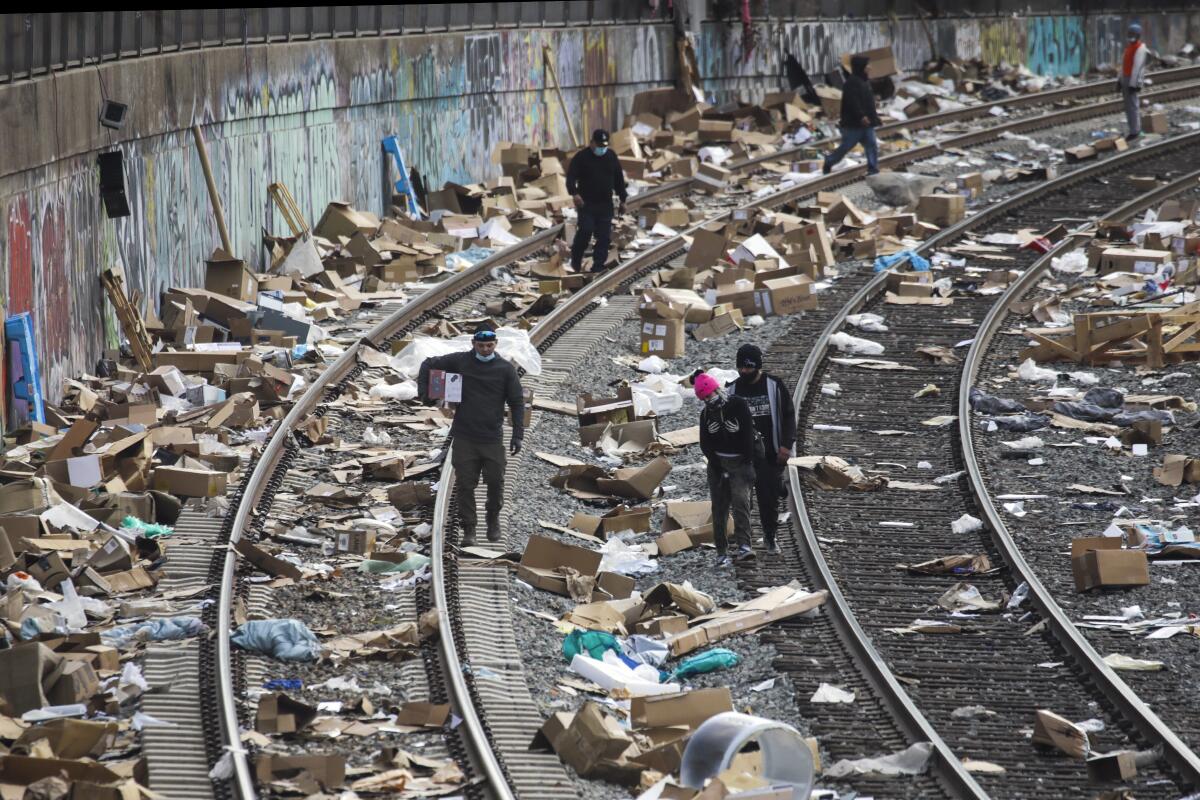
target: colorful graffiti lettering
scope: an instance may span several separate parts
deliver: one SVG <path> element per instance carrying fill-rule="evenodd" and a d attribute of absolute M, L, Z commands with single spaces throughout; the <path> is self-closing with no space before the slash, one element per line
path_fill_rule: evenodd
<path fill-rule="evenodd" d="M 1026 66 L 1035 73 L 1046 76 L 1078 75 L 1083 69 L 1085 46 L 1082 17 L 1067 16 L 1028 17 L 1026 37 Z"/>

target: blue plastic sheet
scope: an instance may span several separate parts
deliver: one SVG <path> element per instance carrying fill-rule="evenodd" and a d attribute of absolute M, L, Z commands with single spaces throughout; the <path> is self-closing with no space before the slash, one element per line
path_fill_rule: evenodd
<path fill-rule="evenodd" d="M 930 262 L 912 250 L 904 250 L 893 254 L 877 257 L 874 263 L 874 272 L 883 272 L 907 258 L 913 271 L 930 271 Z"/>
<path fill-rule="evenodd" d="M 316 636 L 300 621 L 293 619 L 252 620 L 240 626 L 231 636 L 232 643 L 240 648 L 253 652 L 271 656 L 282 661 L 316 661 L 320 654 L 320 644 Z"/>
<path fill-rule="evenodd" d="M 207 626 L 197 617 L 179 616 L 170 618 L 154 619 L 117 627 L 100 633 L 104 644 L 120 648 L 126 647 L 137 641 L 156 642 L 180 640 L 197 636 L 207 630 Z"/>

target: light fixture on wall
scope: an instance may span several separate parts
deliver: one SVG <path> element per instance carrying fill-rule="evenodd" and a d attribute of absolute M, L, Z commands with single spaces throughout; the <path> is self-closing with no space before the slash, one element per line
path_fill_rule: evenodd
<path fill-rule="evenodd" d="M 120 150 L 100 153 L 98 157 L 100 176 L 100 191 L 106 214 L 109 219 L 130 216 L 130 210 L 126 194 L 123 166 L 123 158 Z"/>
<path fill-rule="evenodd" d="M 105 99 L 99 117 L 99 121 L 102 126 L 112 129 L 119 129 L 124 126 L 128 111 L 128 105 L 111 100 Z"/>

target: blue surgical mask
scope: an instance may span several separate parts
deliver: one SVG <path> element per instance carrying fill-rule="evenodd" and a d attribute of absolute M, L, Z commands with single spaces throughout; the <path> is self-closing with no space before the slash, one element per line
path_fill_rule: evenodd
<path fill-rule="evenodd" d="M 592 148 L 595 155 L 598 156 L 604 156 L 608 150 L 607 146 L 597 146 Z"/>
<path fill-rule="evenodd" d="M 488 362 L 492 361 L 495 357 L 495 353 L 490 354 L 485 356 L 475 351 L 475 358 L 482 362 Z"/>

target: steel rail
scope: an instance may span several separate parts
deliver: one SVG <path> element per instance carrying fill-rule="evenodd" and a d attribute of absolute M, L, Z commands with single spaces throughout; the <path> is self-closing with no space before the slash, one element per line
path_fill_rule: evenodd
<path fill-rule="evenodd" d="M 376 326 L 357 343 L 348 348 L 308 389 L 274 430 L 245 487 L 230 533 L 230 544 L 239 541 L 282 453 L 291 430 L 317 405 L 324 391 L 351 368 L 362 342 L 378 343 L 391 331 L 427 311 L 472 281 L 479 280 L 491 269 L 544 247 L 562 232 L 561 224 L 498 252 L 418 296 Z M 242 799 L 254 797 L 253 782 L 245 752 L 241 746 L 233 684 L 230 636 L 233 605 L 233 590 L 237 559 L 231 548 L 225 556 L 218 610 L 217 652 L 218 664 L 218 706 L 222 740 L 234 759 L 234 782 Z M 593 300 L 675 255 L 687 246 L 682 233 L 639 254 L 625 264 L 600 276 L 540 320 L 530 337 L 543 344 L 569 317 L 583 313 Z M 901 165 L 932 155 L 945 148 L 986 141 L 1006 130 L 1033 130 L 1120 109 L 1120 100 L 1010 122 L 883 158 L 880 164 Z M 847 184 L 866 174 L 863 165 L 781 189 L 739 208 L 773 207 L 799 197 Z M 1200 93 L 1200 83 L 1145 94 L 1147 100 L 1169 100 Z M 737 169 L 786 156 L 789 151 L 777 151 L 734 165 Z M 730 218 L 732 209 L 688 227 L 684 234 L 691 234 L 701 227 Z M 452 691 L 467 690 L 460 671 L 448 670 Z M 503 774 L 489 749 L 483 757 L 485 770 L 493 781 L 486 760 L 490 756 L 499 776 Z M 925 243 L 929 247 L 958 227 L 954 227 Z M 1045 189 L 1044 185 L 1017 196 L 1022 197 Z M 1123 155 L 1127 156 L 1148 152 L 1146 147 Z M 983 215 L 971 218 L 977 223 Z"/>
<path fill-rule="evenodd" d="M 877 135 L 923 129 L 988 115 L 994 107 L 1026 107 L 1094 96 L 1108 92 L 1112 80 L 1103 80 L 1077 86 L 1047 90 L 920 116 L 876 127 Z M 667 198 L 686 192 L 695 185 L 695 178 L 683 178 L 659 185 L 629 198 L 628 205 L 633 211 L 650 202 Z M 786 148 L 731 163 L 730 169 L 740 171 L 764 163 L 786 159 L 803 151 L 834 144 L 834 140 L 830 139 Z M 939 149 L 937 145 L 928 144 L 900 153 L 881 157 L 880 166 L 898 166 L 935 154 Z M 1081 116 L 1057 118 L 1058 122 L 1069 122 L 1099 113 L 1116 112 L 1123 109 L 1122 99 L 1078 107 L 1055 113 L 1079 112 Z M 1173 83 L 1200 78 L 1200 65 L 1160 71 L 1150 76 L 1166 83 Z M 1024 128 L 1010 127 L 1016 123 L 1038 118 L 1032 117 L 1014 120 L 976 132 L 984 137 L 977 140 L 956 140 L 956 144 L 942 143 L 948 146 L 964 146 L 995 138 L 988 132 L 1010 130 L 1016 132 L 1033 130 L 1043 126 Z M 1164 88 L 1142 93 L 1142 99 L 1163 102 L 1196 93 L 1187 87 Z M 899 159 L 895 157 L 912 154 L 913 158 Z"/>
<path fill-rule="evenodd" d="M 383 341 L 391 332 L 428 312 L 448 298 L 468 290 L 471 285 L 485 279 L 492 268 L 529 254 L 550 244 L 561 233 L 561 226 L 556 226 L 502 250 L 437 284 L 399 308 L 344 351 L 305 391 L 282 420 L 276 425 L 247 482 L 230 533 L 229 544 L 237 543 L 246 532 L 252 516 L 284 451 L 286 442 L 299 422 L 317 408 L 326 390 L 337 383 L 355 365 L 360 348 L 366 343 L 373 346 Z M 241 744 L 233 682 L 230 635 L 233 617 L 233 603 L 238 554 L 230 547 L 224 560 L 218 610 L 217 649 L 217 675 L 219 720 L 223 743 L 233 756 L 233 782 L 238 795 L 244 800 L 256 797 L 252 772 Z M 485 772 L 489 772 L 486 757 L 482 762 Z"/>
<path fill-rule="evenodd" d="M 990 343 L 999 330 L 1012 306 L 1030 290 L 1048 273 L 1053 258 L 1076 247 L 1088 224 L 1081 228 L 1031 265 L 1007 290 L 984 318 L 964 362 L 959 388 L 958 429 L 964 464 L 970 480 L 970 487 L 995 544 L 1010 566 L 1017 579 L 1028 584 L 1030 600 L 1066 651 L 1112 703 L 1148 740 L 1162 742 L 1165 758 L 1178 772 L 1190 789 L 1200 786 L 1200 759 L 1102 658 L 1089 641 L 1076 627 L 1024 557 L 989 495 L 975 451 L 970 394 Z M 1179 193 L 1200 186 L 1200 169 L 1142 195 L 1105 215 L 1104 219 L 1122 221 L 1148 207 Z"/>
<path fill-rule="evenodd" d="M 791 505 L 804 535 L 805 545 L 803 555 L 813 573 L 820 576 L 830 594 L 828 606 L 839 629 L 852 637 L 846 643 L 867 675 L 874 677 L 873 684 L 898 721 L 934 743 L 935 767 L 948 787 L 964 797 L 988 797 L 924 717 L 898 682 L 856 619 L 823 554 L 803 498 L 798 469 L 788 466 Z M 1200 131 L 1113 156 L 1027 190 L 941 231 L 917 248 L 917 252 L 932 252 L 938 245 L 986 222 L 1034 200 L 1045 193 L 1169 150 L 1200 143 Z M 807 358 L 793 395 L 794 406 L 799 410 L 812 389 L 819 366 L 830 346 L 830 338 L 843 327 L 847 316 L 860 310 L 885 287 L 888 273 L 882 271 L 851 297 L 826 325 Z M 1196 759 L 1188 750 L 1184 763 L 1191 763 Z M 1177 738 L 1167 730 L 1167 735 L 1177 743 Z"/>

